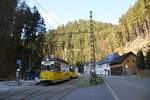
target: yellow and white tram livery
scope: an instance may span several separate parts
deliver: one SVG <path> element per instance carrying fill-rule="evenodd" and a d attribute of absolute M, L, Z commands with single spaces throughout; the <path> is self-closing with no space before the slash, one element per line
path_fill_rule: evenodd
<path fill-rule="evenodd" d="M 51 58 L 49 59 L 48 59 L 44 61 L 41 62 L 41 66 L 42 64 L 41 69 L 40 78 L 41 82 L 56 82 L 70 79 L 71 78 L 69 70 L 69 63 L 59 58 Z"/>

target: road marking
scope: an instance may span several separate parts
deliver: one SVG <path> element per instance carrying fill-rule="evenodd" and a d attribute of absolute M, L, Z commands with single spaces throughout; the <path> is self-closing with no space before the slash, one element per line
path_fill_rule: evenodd
<path fill-rule="evenodd" d="M 106 85 L 112 94 L 115 99 L 115 100 L 119 100 L 118 96 L 116 94 L 112 89 L 109 84 L 105 81 Z"/>

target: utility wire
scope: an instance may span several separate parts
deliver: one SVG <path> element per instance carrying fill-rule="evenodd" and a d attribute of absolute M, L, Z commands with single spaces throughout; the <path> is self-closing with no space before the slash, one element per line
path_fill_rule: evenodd
<path fill-rule="evenodd" d="M 33 0 L 45 13 L 58 25 L 59 25 L 58 21 L 56 21 L 54 17 L 49 14 L 38 2 L 37 0 Z"/>

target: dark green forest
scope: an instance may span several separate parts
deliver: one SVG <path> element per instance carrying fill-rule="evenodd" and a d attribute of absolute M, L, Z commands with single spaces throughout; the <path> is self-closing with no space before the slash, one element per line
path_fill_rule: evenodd
<path fill-rule="evenodd" d="M 134 5 L 129 8 L 129 10 L 120 17 L 118 25 L 114 25 L 110 23 L 106 23 L 102 22 L 94 21 L 94 32 L 96 45 L 95 46 L 96 50 L 95 55 L 96 53 L 96 59 L 99 60 L 106 56 L 107 54 L 111 53 L 117 48 L 121 46 L 123 46 L 128 42 L 132 42 L 136 37 L 140 36 L 144 38 L 149 38 L 150 36 L 150 1 L 148 0 L 138 0 Z M 48 55 L 55 55 L 61 57 L 70 62 L 74 64 L 78 62 L 84 63 L 85 62 L 90 61 L 91 57 L 90 56 L 90 41 L 89 36 L 90 28 L 90 24 L 88 20 L 80 19 L 82 20 L 77 20 L 73 22 L 69 22 L 65 25 L 61 25 L 56 29 L 49 30 L 46 36 L 46 43 L 45 54 Z"/>
<path fill-rule="evenodd" d="M 44 37 L 45 37 L 44 33 L 46 33 L 46 30 L 44 21 L 36 7 L 31 8 L 22 0 L 0 0 L 0 78 L 3 79 L 8 78 L 12 78 L 12 80 L 15 76 L 16 70 L 17 69 L 16 62 L 17 59 L 21 59 L 22 63 L 22 70 L 23 72 L 27 72 L 37 65 L 39 65 L 41 57 L 43 57 L 43 51 Z"/>

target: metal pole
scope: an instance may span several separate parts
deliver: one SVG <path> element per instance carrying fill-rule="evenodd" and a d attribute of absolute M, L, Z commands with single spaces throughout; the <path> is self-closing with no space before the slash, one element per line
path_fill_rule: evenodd
<path fill-rule="evenodd" d="M 19 66 L 16 71 L 16 82 L 17 86 L 20 86 L 20 76 L 21 66 L 21 62 L 20 60 L 18 64 Z"/>
<path fill-rule="evenodd" d="M 20 68 L 17 68 L 16 75 L 16 82 L 17 86 L 20 86 Z"/>
<path fill-rule="evenodd" d="M 95 59 L 95 41 L 93 28 L 93 24 L 92 11 L 90 11 L 90 38 L 91 52 L 91 71 L 90 75 L 91 73 L 90 83 L 92 83 L 96 84 L 97 83 L 96 79 L 96 75 L 95 64 L 96 60 Z"/>
<path fill-rule="evenodd" d="M 95 70 L 95 44 L 94 37 L 93 24 L 92 11 L 90 11 L 90 38 L 91 52 L 91 72 L 93 73 L 97 72 Z"/>

